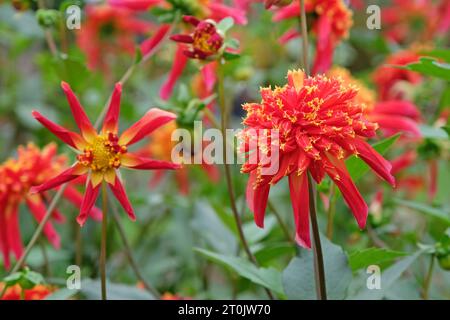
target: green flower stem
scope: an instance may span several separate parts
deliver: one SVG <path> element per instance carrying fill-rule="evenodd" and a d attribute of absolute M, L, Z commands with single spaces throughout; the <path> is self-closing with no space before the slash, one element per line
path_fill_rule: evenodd
<path fill-rule="evenodd" d="M 315 192 L 315 186 L 310 174 L 308 172 L 309 203 L 310 207 L 311 226 L 313 237 L 314 268 L 315 272 L 316 293 L 318 300 L 327 300 L 326 285 L 324 264 L 319 229 L 317 219 L 316 209 Z"/>
<path fill-rule="evenodd" d="M 428 300 L 429 298 L 429 290 L 431 282 L 434 269 L 435 260 L 435 256 L 436 255 L 432 254 L 430 260 L 430 262 L 427 274 L 425 279 L 422 293 L 422 297 L 424 300 Z"/>
<path fill-rule="evenodd" d="M 304 0 L 299 0 L 300 4 L 301 12 L 299 19 L 301 32 L 302 36 L 303 51 L 302 56 L 303 66 L 307 75 L 311 74 L 310 73 L 309 66 L 308 60 L 309 61 L 308 57 L 309 51 L 308 52 L 309 46 L 309 45 L 307 33 L 307 21 L 305 9 L 305 5 Z"/>
<path fill-rule="evenodd" d="M 235 197 L 231 175 L 230 165 L 227 162 L 227 141 L 226 130 L 228 121 L 228 111 L 226 106 L 224 88 L 224 80 L 223 67 L 221 63 L 219 63 L 217 84 L 218 88 L 218 103 L 220 108 L 221 114 L 221 129 L 223 140 L 223 149 L 224 169 L 225 173 L 228 192 L 230 200 L 230 204 L 240 240 L 241 243 L 248 258 L 254 265 L 258 266 L 258 263 L 255 257 L 252 253 L 250 249 L 243 230 L 242 225 L 242 221 L 238 212 L 236 204 Z M 270 299 L 274 299 L 272 293 L 267 288 L 263 288 Z"/>
<path fill-rule="evenodd" d="M 107 300 L 106 279 L 106 264 L 107 230 L 107 225 L 108 203 L 108 196 L 106 182 L 102 181 L 102 218 L 101 241 L 100 260 L 99 267 L 100 265 L 101 284 L 101 294 L 102 300 Z"/>
<path fill-rule="evenodd" d="M 160 299 L 161 295 L 148 281 L 146 281 L 141 272 L 135 259 L 132 251 L 131 246 L 126 236 L 125 230 L 120 219 L 119 215 L 117 211 L 117 207 L 110 200 L 110 206 L 112 210 L 112 215 L 115 222 L 121 238 L 123 242 L 124 246 L 125 253 L 134 272 L 139 281 L 141 281 L 145 289 L 157 299 Z"/>
<path fill-rule="evenodd" d="M 327 214 L 328 218 L 327 225 L 327 237 L 331 242 L 331 240 L 333 236 L 333 225 L 336 208 L 336 197 L 335 186 L 336 185 L 332 184 L 331 185 L 329 193 L 329 205 Z"/>

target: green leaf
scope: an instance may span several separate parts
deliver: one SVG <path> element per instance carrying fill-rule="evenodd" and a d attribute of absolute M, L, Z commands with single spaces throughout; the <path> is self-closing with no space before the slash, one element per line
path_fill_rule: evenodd
<path fill-rule="evenodd" d="M 438 48 L 428 51 L 423 51 L 419 53 L 424 55 L 438 58 L 450 63 L 450 51 L 449 49 Z"/>
<path fill-rule="evenodd" d="M 280 272 L 273 268 L 259 268 L 257 267 L 247 260 L 239 257 L 221 255 L 213 252 L 198 248 L 193 249 L 209 259 L 213 261 L 229 268 L 237 273 L 241 276 L 251 281 L 256 284 L 261 285 L 275 292 L 280 295 L 284 295 L 282 284 L 282 277 Z"/>
<path fill-rule="evenodd" d="M 395 204 L 404 206 L 417 211 L 424 214 L 437 218 L 444 222 L 448 225 L 450 225 L 450 212 L 447 210 L 443 208 L 436 208 L 422 203 L 394 198 L 393 200 Z"/>
<path fill-rule="evenodd" d="M 155 298 L 149 293 L 145 289 L 140 289 L 136 286 L 132 286 L 107 282 L 106 286 L 107 290 L 107 296 L 108 300 L 154 300 Z M 98 280 L 87 279 L 89 280 L 82 281 L 80 293 L 82 293 L 87 299 L 92 300 L 101 300 L 101 282 Z"/>
<path fill-rule="evenodd" d="M 67 288 L 63 288 L 58 290 L 47 296 L 44 300 L 69 300 L 79 292 L 79 290 L 72 290 Z"/>
<path fill-rule="evenodd" d="M 231 17 L 226 17 L 219 22 L 216 27 L 218 31 L 219 31 L 224 35 L 229 29 L 233 27 L 234 23 L 234 19 Z"/>
<path fill-rule="evenodd" d="M 382 299 L 397 280 L 399 280 L 401 276 L 416 260 L 424 251 L 420 250 L 413 255 L 402 259 L 387 269 L 381 272 L 381 289 L 368 289 L 366 283 L 367 283 L 367 279 L 370 275 L 368 273 L 367 277 L 363 277 L 364 282 L 361 286 L 359 292 L 351 299 L 362 300 L 375 300 Z"/>
<path fill-rule="evenodd" d="M 422 74 L 439 78 L 450 81 L 450 64 L 446 63 L 439 62 L 433 58 L 427 57 L 421 57 L 419 61 L 403 66 L 394 66 L 402 69 L 406 69 L 417 72 Z"/>
<path fill-rule="evenodd" d="M 346 160 L 346 166 L 353 180 L 356 181 L 362 177 L 369 170 L 369 166 L 361 159 L 355 156 L 353 156 Z M 391 146 L 395 143 L 400 136 L 400 134 L 396 134 L 372 145 L 375 150 L 382 155 L 387 152 Z"/>
<path fill-rule="evenodd" d="M 426 125 L 420 125 L 420 129 L 421 133 L 424 138 L 443 139 L 448 139 L 448 135 L 446 131 L 442 128 L 438 128 Z"/>
<path fill-rule="evenodd" d="M 289 299 L 302 299 L 311 300 L 316 299 L 315 281 L 314 272 L 314 259 L 312 250 L 301 249 L 300 254 L 296 257 L 292 259 L 288 266 L 283 272 L 283 284 L 286 294 Z M 321 235 L 322 246 L 324 261 L 327 295 L 329 299 L 339 300 L 345 298 L 347 290 L 352 278 L 352 272 L 349 266 L 347 256 L 342 248 L 332 243 L 325 237 Z"/>
<path fill-rule="evenodd" d="M 232 39 L 227 40 L 224 45 L 227 48 L 229 48 L 237 50 L 238 49 L 240 44 L 239 42 L 240 41 L 234 38 L 230 38 Z"/>
<path fill-rule="evenodd" d="M 370 265 L 391 261 L 399 257 L 403 256 L 408 255 L 407 253 L 385 249 L 386 248 L 369 248 L 353 252 L 349 254 L 349 264 L 353 271 L 355 271 L 359 269 L 366 268 Z"/>
<path fill-rule="evenodd" d="M 240 55 L 235 53 L 227 52 L 223 52 L 223 58 L 228 61 L 233 60 L 240 58 Z"/>

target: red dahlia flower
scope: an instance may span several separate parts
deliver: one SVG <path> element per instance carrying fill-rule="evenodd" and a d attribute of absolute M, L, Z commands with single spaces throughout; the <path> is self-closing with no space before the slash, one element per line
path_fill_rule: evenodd
<path fill-rule="evenodd" d="M 195 27 L 195 28 L 191 34 L 179 34 L 171 36 L 170 39 L 181 43 L 186 43 L 190 45 L 190 50 L 185 50 L 183 53 L 190 58 L 203 60 L 215 55 L 218 54 L 224 43 L 223 35 L 219 33 L 216 27 L 216 23 L 212 20 L 203 20 L 201 21 L 192 16 L 183 16 L 183 20 Z"/>
<path fill-rule="evenodd" d="M 290 192 L 296 226 L 297 240 L 301 246 L 310 247 L 308 171 L 319 184 L 327 173 L 341 191 L 345 201 L 353 213 L 360 228 L 365 227 L 368 211 L 368 207 L 352 180 L 345 166 L 345 159 L 350 155 L 357 155 L 369 165 L 379 176 L 394 186 L 395 181 L 390 172 L 391 164 L 375 151 L 364 139 L 374 136 L 377 125 L 364 118 L 363 109 L 356 101 L 357 90 L 353 87 L 347 87 L 339 79 L 322 76 L 306 77 L 302 71 L 289 71 L 288 76 L 288 83 L 282 87 L 261 89 L 262 101 L 258 103 L 251 103 L 243 106 L 247 113 L 243 123 L 247 126 L 243 131 L 246 150 L 252 153 L 258 150 L 248 150 L 254 144 L 249 144 L 250 139 L 254 139 L 254 129 L 279 130 L 279 158 L 270 160 L 280 162 L 277 174 L 263 175 L 262 171 L 267 164 L 246 162 L 242 167 L 241 172 L 250 174 L 246 194 L 247 202 L 259 227 L 263 227 L 265 210 L 271 185 L 276 183 L 285 176 L 289 177 Z M 270 150 L 271 146 L 259 138 L 258 151 Z"/>
<path fill-rule="evenodd" d="M 63 82 L 62 86 L 67 98 L 76 123 L 80 130 L 81 134 L 70 131 L 49 120 L 36 111 L 33 111 L 33 116 L 43 125 L 65 143 L 78 151 L 77 161 L 73 166 L 56 177 L 47 181 L 39 186 L 32 188 L 32 192 L 41 192 L 58 186 L 82 175 L 88 175 L 86 191 L 77 221 L 81 226 L 85 223 L 87 214 L 94 204 L 99 193 L 101 182 L 105 181 L 109 186 L 111 190 L 131 219 L 135 221 L 135 215 L 122 184 L 118 169 L 122 167 L 145 170 L 162 169 L 178 169 L 180 165 L 169 162 L 150 159 L 128 152 L 128 147 L 142 139 L 160 126 L 176 118 L 175 114 L 155 108 L 151 109 L 138 121 L 119 136 L 118 131 L 121 91 L 121 84 L 117 82 L 100 132 L 95 130 L 78 100 L 68 84 Z"/>
<path fill-rule="evenodd" d="M 340 41 L 348 36 L 350 28 L 353 24 L 352 17 L 352 13 L 347 7 L 343 0 L 305 0 L 305 12 L 313 15 L 313 30 L 317 37 L 317 49 L 312 72 L 313 74 L 326 72 L 331 67 L 333 54 L 335 48 Z M 300 17 L 300 5 L 298 1 L 294 1 L 292 4 L 281 8 L 277 10 L 273 18 L 274 21 L 278 21 L 291 18 L 296 18 Z M 300 36 L 300 33 L 294 29 L 290 29 L 286 34 L 281 37 L 282 42 L 288 41 L 295 37 Z"/>
<path fill-rule="evenodd" d="M 404 94 L 401 89 L 402 83 L 415 85 L 421 82 L 423 78 L 421 74 L 409 70 L 393 67 L 397 65 L 402 66 L 419 61 L 420 56 L 417 49 L 411 49 L 409 50 L 405 50 L 399 51 L 389 56 L 385 61 L 385 63 L 376 69 L 373 75 L 374 81 L 377 87 L 379 96 L 381 100 L 404 99 Z"/>
<path fill-rule="evenodd" d="M 145 21 L 138 19 L 133 11 L 122 8 L 117 8 L 106 5 L 101 5 L 97 6 L 91 5 L 86 6 L 86 17 L 84 22 L 77 34 L 77 43 L 81 50 L 87 55 L 89 69 L 99 69 L 105 72 L 109 70 L 107 62 L 109 56 L 113 56 L 119 53 L 126 53 L 130 55 L 134 55 L 136 46 L 135 39 L 136 35 L 144 35 L 151 30 L 152 25 Z"/>
<path fill-rule="evenodd" d="M 33 195 L 29 193 L 30 187 L 39 185 L 62 172 L 66 166 L 66 158 L 56 154 L 57 149 L 55 144 L 50 144 L 41 150 L 31 143 L 25 147 L 19 146 L 17 159 L 9 159 L 0 166 L 0 248 L 3 254 L 5 267 L 9 270 L 10 264 L 10 252 L 13 252 L 16 258 L 19 259 L 23 252 L 23 246 L 20 233 L 19 222 L 19 207 L 22 202 L 25 202 L 28 208 L 38 223 L 42 221 L 47 211 L 46 202 L 48 200 L 46 194 Z M 60 238 L 50 221 L 44 227 L 43 232 L 50 243 L 56 248 L 60 248 Z M 72 184 L 65 189 L 63 196 L 72 203 L 79 208 L 81 207 L 82 197 Z M 53 221 L 61 222 L 65 219 L 56 209 L 52 214 Z M 91 216 L 97 220 L 101 219 L 101 211 L 94 207 L 90 212 Z"/>
<path fill-rule="evenodd" d="M 45 285 L 37 285 L 31 289 L 24 290 L 24 300 L 43 300 L 55 291 L 55 288 Z M 4 294 L 0 300 L 20 300 L 22 299 L 21 295 L 22 289 L 19 284 L 15 285 L 7 288 Z M 2 292 L 4 285 L 3 283 L 0 283 L 0 292 Z"/>

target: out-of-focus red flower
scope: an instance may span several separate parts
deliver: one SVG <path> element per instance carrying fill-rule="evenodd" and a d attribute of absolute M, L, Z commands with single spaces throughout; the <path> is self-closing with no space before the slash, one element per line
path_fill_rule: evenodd
<path fill-rule="evenodd" d="M 342 0 L 305 0 L 305 11 L 309 14 L 312 19 L 313 31 L 317 36 L 316 45 L 316 55 L 313 66 L 313 74 L 322 73 L 326 72 L 332 66 L 332 59 L 334 50 L 337 44 L 343 39 L 348 37 L 349 31 L 353 23 L 352 17 L 352 13 Z M 273 18 L 274 22 L 292 18 L 300 18 L 300 5 L 298 1 L 294 1 L 291 5 L 277 9 Z M 300 35 L 298 31 L 292 29 L 287 31 L 287 33 L 281 37 L 281 41 L 288 41 Z"/>
<path fill-rule="evenodd" d="M 180 295 L 176 294 L 168 293 L 170 292 L 166 292 L 161 296 L 161 300 L 192 300 L 192 298 L 188 297 L 184 297 Z"/>
<path fill-rule="evenodd" d="M 177 42 L 188 44 L 190 50 L 182 51 L 186 56 L 190 58 L 203 60 L 218 54 L 224 43 L 223 35 L 220 34 L 216 28 L 216 23 L 212 20 L 203 20 L 201 21 L 192 16 L 184 16 L 183 20 L 195 27 L 191 34 L 179 34 L 171 36 L 170 39 Z"/>
<path fill-rule="evenodd" d="M 373 78 L 378 90 L 378 93 L 381 100 L 404 99 L 404 94 L 399 87 L 403 83 L 409 83 L 414 85 L 419 83 L 422 81 L 422 77 L 419 73 L 408 70 L 397 68 L 390 65 L 396 65 L 403 66 L 418 61 L 420 57 L 419 53 L 414 49 L 407 50 L 399 51 L 387 57 L 386 61 L 374 71 Z"/>
<path fill-rule="evenodd" d="M 120 83 L 116 83 L 103 123 L 102 129 L 98 133 L 94 128 L 77 98 L 67 83 L 62 82 L 62 86 L 67 98 L 75 121 L 80 130 L 80 134 L 69 130 L 49 120 L 36 111 L 33 111 L 33 117 L 65 143 L 79 151 L 76 162 L 73 166 L 57 176 L 32 189 L 33 194 L 57 187 L 80 176 L 87 175 L 86 189 L 80 212 L 77 220 L 80 225 L 84 225 L 88 213 L 94 204 L 99 194 L 101 183 L 104 181 L 109 185 L 110 189 L 132 220 L 135 220 L 135 215 L 124 189 L 121 179 L 118 174 L 118 168 L 123 167 L 144 170 L 178 169 L 180 165 L 169 162 L 151 159 L 139 156 L 133 153 L 128 152 L 128 147 L 142 139 L 162 125 L 176 118 L 175 114 L 155 108 L 151 109 L 139 120 L 119 136 L 118 129 L 122 87 Z"/>
<path fill-rule="evenodd" d="M 264 0 L 265 7 L 266 9 L 270 9 L 272 6 L 276 6 L 280 7 L 290 5 L 288 4 L 292 3 L 292 0 Z"/>
<path fill-rule="evenodd" d="M 162 86 L 160 92 L 160 97 L 165 100 L 169 99 L 173 91 L 174 86 L 181 75 L 187 63 L 187 59 L 186 52 L 189 57 L 203 59 L 209 56 L 220 48 L 223 43 L 223 35 L 221 40 L 219 39 L 221 35 L 215 32 L 215 28 L 210 28 L 211 21 L 218 22 L 223 19 L 231 16 L 236 24 L 245 25 L 247 22 L 246 12 L 248 5 L 244 3 L 233 6 L 228 6 L 220 1 L 214 1 L 210 0 L 201 3 L 198 11 L 195 17 L 183 18 L 193 25 L 197 24 L 197 36 L 195 36 L 196 31 L 190 35 L 177 35 L 174 40 L 179 42 L 173 61 L 172 67 L 166 80 Z M 194 35 L 197 40 L 194 42 Z M 201 23 L 202 28 L 198 28 Z M 199 56 L 195 57 L 196 53 Z M 220 44 L 219 48 L 216 47 Z M 204 30 L 205 26 L 207 30 Z"/>
<path fill-rule="evenodd" d="M 133 11 L 125 8 L 112 7 L 108 5 L 88 5 L 86 8 L 86 15 L 85 20 L 77 34 L 77 43 L 81 50 L 86 54 L 88 62 L 89 69 L 99 69 L 106 73 L 109 69 L 107 61 L 112 57 L 120 53 L 134 54 L 136 43 L 135 38 L 139 35 L 145 35 L 151 30 L 152 26 L 149 22 L 138 19 Z"/>
<path fill-rule="evenodd" d="M 67 166 L 66 161 L 66 157 L 57 155 L 57 148 L 55 144 L 50 144 L 41 150 L 31 143 L 26 146 L 18 146 L 18 155 L 16 159 L 11 158 L 0 166 L 0 248 L 3 254 L 5 267 L 10 268 L 10 253 L 13 252 L 17 260 L 23 254 L 23 247 L 19 225 L 19 205 L 24 202 L 38 223 L 42 221 L 47 211 L 47 196 L 45 193 L 37 195 L 33 195 L 29 193 L 30 189 L 34 186 L 39 185 L 61 173 Z M 56 248 L 60 248 L 60 238 L 51 222 L 48 222 L 43 229 L 44 234 L 50 243 Z M 73 184 L 68 186 L 64 192 L 63 196 L 80 209 L 82 199 L 81 194 L 76 190 Z M 101 218 L 101 213 L 98 208 L 93 207 L 90 211 L 90 215 L 97 220 Z M 52 214 L 53 221 L 62 222 L 64 218 L 57 209 Z"/>
<path fill-rule="evenodd" d="M 170 122 L 159 129 L 150 135 L 150 139 L 148 144 L 139 150 L 139 154 L 149 157 L 152 157 L 159 160 L 170 161 L 172 157 L 172 150 L 178 142 L 171 141 L 172 134 L 177 127 L 175 122 Z M 175 177 L 181 194 L 186 195 L 189 193 L 189 184 L 188 169 L 185 165 L 183 168 L 175 171 Z M 203 162 L 201 165 L 203 169 L 211 180 L 217 182 L 219 178 L 219 171 L 217 167 Z M 157 187 L 162 180 L 165 173 L 161 170 L 157 170 L 154 175 L 149 184 L 151 188 Z"/>
<path fill-rule="evenodd" d="M 348 70 L 340 67 L 334 67 L 326 74 L 330 77 L 338 77 L 342 79 L 344 83 L 358 88 L 358 92 L 355 98 L 358 104 L 362 106 L 365 117 L 369 120 L 378 124 L 382 132 L 385 136 L 389 136 L 401 132 L 405 133 L 408 137 L 417 138 L 421 136 L 419 127 L 420 113 L 418 109 L 412 102 L 399 100 L 376 101 L 376 94 L 363 83 L 352 76 Z"/>
<path fill-rule="evenodd" d="M 288 76 L 288 83 L 282 87 L 261 89 L 262 102 L 243 105 L 248 114 L 243 122 L 246 127 L 243 131 L 244 151 L 251 153 L 260 151 L 267 154 L 272 161 L 279 161 L 279 169 L 276 174 L 262 175 L 263 169 L 269 164 L 259 161 L 255 164 L 248 161 L 243 165 L 241 171 L 250 174 L 247 186 L 246 198 L 250 209 L 254 214 L 256 224 L 260 227 L 264 227 L 264 215 L 271 184 L 275 184 L 285 176 L 289 177 L 290 192 L 296 226 L 297 241 L 302 246 L 310 248 L 308 171 L 319 184 L 327 173 L 340 190 L 346 202 L 355 217 L 360 228 L 365 227 L 368 211 L 368 207 L 352 180 L 345 166 L 345 159 L 350 155 L 357 155 L 369 165 L 379 176 L 394 186 L 395 181 L 391 173 L 391 164 L 375 151 L 364 139 L 374 136 L 377 125 L 364 118 L 363 107 L 356 102 L 357 89 L 345 86 L 341 80 L 324 76 L 306 77 L 302 71 L 289 71 Z M 270 152 L 273 142 L 255 135 L 255 128 L 269 131 L 275 129 L 279 130 L 279 159 L 270 158 Z M 252 150 L 256 145 L 249 142 L 258 140 L 257 150 Z"/>
<path fill-rule="evenodd" d="M 165 1 L 163 0 L 107 0 L 108 4 L 113 7 L 131 9 L 129 10 L 143 11 L 147 10 L 152 7 L 159 5 Z"/>
<path fill-rule="evenodd" d="M 54 287 L 46 285 L 37 285 L 31 289 L 26 289 L 24 292 L 24 300 L 43 300 L 55 291 Z M 17 284 L 7 288 L 3 296 L 0 300 L 21 300 L 21 294 L 22 288 Z M 0 283 L 0 293 L 4 287 L 4 283 Z"/>
<path fill-rule="evenodd" d="M 419 0 L 393 0 L 391 5 L 382 9 L 382 13 L 383 31 L 387 39 L 395 43 L 405 43 L 415 41 L 430 41 L 439 35 L 444 35 L 448 30 L 450 26 L 450 4 L 448 0 L 435 1 Z"/>

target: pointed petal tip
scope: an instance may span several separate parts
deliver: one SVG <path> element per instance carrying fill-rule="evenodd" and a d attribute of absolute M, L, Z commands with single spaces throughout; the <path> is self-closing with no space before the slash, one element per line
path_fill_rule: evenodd
<path fill-rule="evenodd" d="M 63 81 L 61 81 L 61 86 L 64 91 L 69 90 L 71 89 L 69 84 L 67 82 Z"/>
<path fill-rule="evenodd" d="M 311 241 L 308 237 L 308 239 L 302 239 L 297 233 L 295 239 L 295 240 L 297 244 L 301 247 L 308 249 L 311 249 Z"/>
<path fill-rule="evenodd" d="M 86 217 L 87 218 L 85 215 L 81 215 L 81 213 L 76 219 L 77 223 L 81 226 L 79 227 L 83 227 L 86 221 Z"/>
<path fill-rule="evenodd" d="M 32 194 L 36 194 L 40 192 L 40 190 L 39 186 L 34 186 L 30 188 L 29 193 L 29 194 L 34 195 Z"/>

